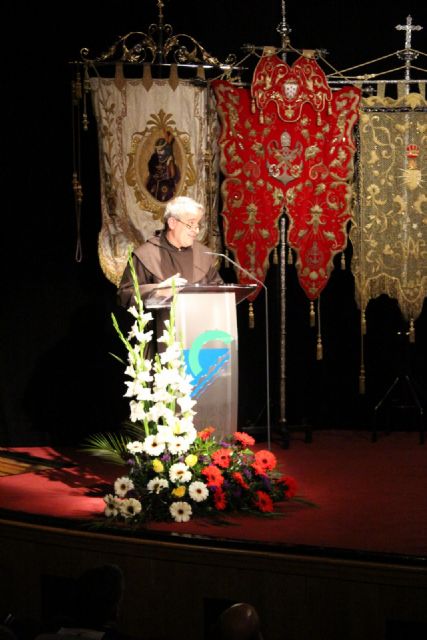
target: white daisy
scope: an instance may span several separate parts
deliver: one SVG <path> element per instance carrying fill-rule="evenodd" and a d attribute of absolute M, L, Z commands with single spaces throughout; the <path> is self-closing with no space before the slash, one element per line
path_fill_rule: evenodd
<path fill-rule="evenodd" d="M 133 498 L 129 498 L 122 501 L 120 507 L 120 512 L 126 519 L 134 517 L 141 512 L 142 508 L 141 502 L 138 500 Z"/>
<path fill-rule="evenodd" d="M 182 453 L 186 453 L 190 447 L 190 443 L 186 437 L 180 436 L 173 436 L 170 440 L 168 444 L 168 449 L 170 453 L 174 455 Z"/>
<path fill-rule="evenodd" d="M 169 510 L 173 519 L 177 522 L 185 522 L 189 521 L 192 514 L 192 509 L 190 505 L 186 502 L 175 502 L 170 505 Z"/>
<path fill-rule="evenodd" d="M 120 497 L 124 497 L 130 490 L 134 489 L 134 484 L 132 480 L 128 477 L 121 477 L 116 480 L 114 484 L 114 488 L 116 495 Z"/>
<path fill-rule="evenodd" d="M 127 443 L 126 447 L 129 451 L 129 452 L 134 454 L 137 453 L 142 453 L 143 451 L 143 443 L 140 441 L 135 441 Z"/>
<path fill-rule="evenodd" d="M 170 480 L 175 483 L 180 482 L 184 483 L 190 481 L 192 476 L 191 472 L 188 467 L 188 466 L 183 463 L 179 462 L 174 464 L 170 467 L 169 474 Z"/>
<path fill-rule="evenodd" d="M 195 481 L 189 485 L 189 494 L 192 499 L 197 502 L 201 502 L 207 499 L 209 492 L 206 484 L 200 481 Z"/>
<path fill-rule="evenodd" d="M 147 488 L 149 492 L 158 494 L 164 489 L 168 488 L 169 484 L 167 480 L 163 478 L 156 477 L 151 480 L 147 483 Z"/>
<path fill-rule="evenodd" d="M 154 435 L 150 435 L 146 437 L 143 443 L 143 448 L 146 453 L 151 456 L 157 456 L 161 454 L 165 449 L 165 444 L 159 436 L 158 434 Z"/>
<path fill-rule="evenodd" d="M 116 497 L 111 494 L 107 494 L 103 498 L 105 505 L 104 513 L 106 517 L 114 517 L 118 515 L 120 507 L 120 502 Z"/>

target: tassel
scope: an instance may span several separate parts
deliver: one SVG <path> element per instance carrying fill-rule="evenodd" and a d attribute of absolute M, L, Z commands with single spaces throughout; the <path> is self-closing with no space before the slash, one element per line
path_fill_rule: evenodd
<path fill-rule="evenodd" d="M 360 363 L 359 384 L 359 395 L 365 395 L 366 383 L 365 369 L 364 362 L 364 336 L 366 333 L 366 324 L 365 313 L 364 308 L 361 312 L 361 325 L 360 348 L 360 354 L 361 359 Z"/>
<path fill-rule="evenodd" d="M 252 98 L 251 103 L 251 113 L 254 114 L 256 113 L 256 105 L 255 100 L 256 99 Z"/>
<path fill-rule="evenodd" d="M 253 303 L 251 302 L 249 302 L 249 327 L 250 329 L 254 329 L 255 323 L 254 316 Z"/>
<path fill-rule="evenodd" d="M 276 265 L 278 264 L 278 256 L 277 247 L 275 247 L 273 253 L 273 264 Z"/>
<path fill-rule="evenodd" d="M 320 333 L 317 337 L 316 354 L 316 360 L 320 361 L 321 360 L 323 359 L 323 349 L 321 337 Z"/>
<path fill-rule="evenodd" d="M 415 344 L 415 331 L 414 322 L 412 318 L 410 319 L 409 334 L 409 342 L 413 344 L 414 342 Z"/>
<path fill-rule="evenodd" d="M 365 395 L 366 388 L 366 384 L 365 369 L 363 363 L 361 365 L 359 377 L 359 394 L 361 395 Z"/>
<path fill-rule="evenodd" d="M 264 116 L 262 111 L 260 111 L 259 118 L 259 120 L 260 124 L 264 124 Z"/>
<path fill-rule="evenodd" d="M 361 333 L 363 336 L 366 335 L 367 329 L 365 313 L 365 310 L 362 310 L 361 313 Z"/>
<path fill-rule="evenodd" d="M 332 108 L 330 103 L 328 103 L 327 111 L 329 116 L 333 115 L 332 114 Z"/>
<path fill-rule="evenodd" d="M 314 302 L 312 301 L 310 301 L 310 309 L 309 313 L 310 327 L 314 327 L 315 325 L 315 315 Z"/>
<path fill-rule="evenodd" d="M 293 256 L 292 251 L 288 246 L 287 253 L 287 263 L 290 265 L 294 264 L 293 263 Z"/>
<path fill-rule="evenodd" d="M 345 254 L 346 253 L 342 252 L 341 257 L 341 270 L 345 270 L 346 268 Z"/>
<path fill-rule="evenodd" d="M 317 300 L 317 306 L 318 328 L 317 340 L 316 351 L 316 359 L 319 361 L 323 359 L 323 349 L 321 335 L 321 325 L 320 302 L 320 295 Z"/>

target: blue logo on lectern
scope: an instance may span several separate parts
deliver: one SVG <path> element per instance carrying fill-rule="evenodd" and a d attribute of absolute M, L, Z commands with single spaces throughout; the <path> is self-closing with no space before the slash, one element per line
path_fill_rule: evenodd
<path fill-rule="evenodd" d="M 204 346 L 211 341 L 220 341 L 226 344 L 230 344 L 233 340 L 233 336 L 227 332 L 220 330 L 209 330 L 202 333 L 194 340 L 189 349 L 184 349 L 184 355 L 187 372 L 192 378 L 193 390 L 190 397 L 196 398 L 200 396 L 219 374 L 228 364 L 230 360 L 230 348 L 225 346 L 221 348 L 209 348 Z"/>

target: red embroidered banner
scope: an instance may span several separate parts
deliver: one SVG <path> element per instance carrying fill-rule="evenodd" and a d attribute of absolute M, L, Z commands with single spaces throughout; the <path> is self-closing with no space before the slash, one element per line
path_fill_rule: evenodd
<path fill-rule="evenodd" d="M 296 266 L 300 283 L 310 300 L 317 298 L 326 285 L 335 254 L 343 250 L 347 243 L 347 224 L 351 217 L 350 204 L 354 149 L 352 130 L 357 119 L 360 90 L 348 86 L 332 94 L 323 72 L 313 59 L 300 58 L 290 67 L 276 56 L 263 56 L 255 71 L 252 86 L 252 101 L 249 91 L 219 80 L 213 84 L 222 125 L 221 138 L 221 168 L 225 178 L 222 185 L 223 211 L 226 247 L 232 249 L 239 263 L 261 280 L 265 279 L 270 251 L 278 244 L 278 222 L 284 206 L 289 219 L 288 242 L 297 254 Z M 241 283 L 250 280 L 239 271 L 238 278 Z"/>
<path fill-rule="evenodd" d="M 282 186 L 272 184 L 265 158 L 265 148 L 269 143 L 274 145 L 276 132 L 271 126 L 262 126 L 251 112 L 251 103 L 249 90 L 242 88 L 238 88 L 225 81 L 214 81 L 213 85 L 222 126 L 220 142 L 221 150 L 221 169 L 225 177 L 221 186 L 223 208 L 221 213 L 224 221 L 224 240 L 226 247 L 233 251 L 237 262 L 260 280 L 264 281 L 268 266 L 269 253 L 279 242 L 279 234 L 277 222 L 283 209 L 284 195 Z M 236 275 L 241 284 L 253 281 L 239 270 Z M 259 292 L 259 287 L 249 299 L 253 300 Z"/>

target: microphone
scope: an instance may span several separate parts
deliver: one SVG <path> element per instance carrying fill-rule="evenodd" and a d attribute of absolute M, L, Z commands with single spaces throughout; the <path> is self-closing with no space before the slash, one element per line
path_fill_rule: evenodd
<path fill-rule="evenodd" d="M 268 449 L 271 450 L 271 439 L 270 400 L 270 377 L 269 368 L 270 370 L 269 361 L 269 336 L 268 305 L 268 291 L 266 285 L 249 271 L 244 268 L 225 254 L 211 251 L 204 251 L 205 254 L 224 258 L 225 259 L 246 275 L 252 279 L 264 289 L 265 295 L 265 337 L 266 359 L 266 403 L 267 425 L 267 441 Z"/>

